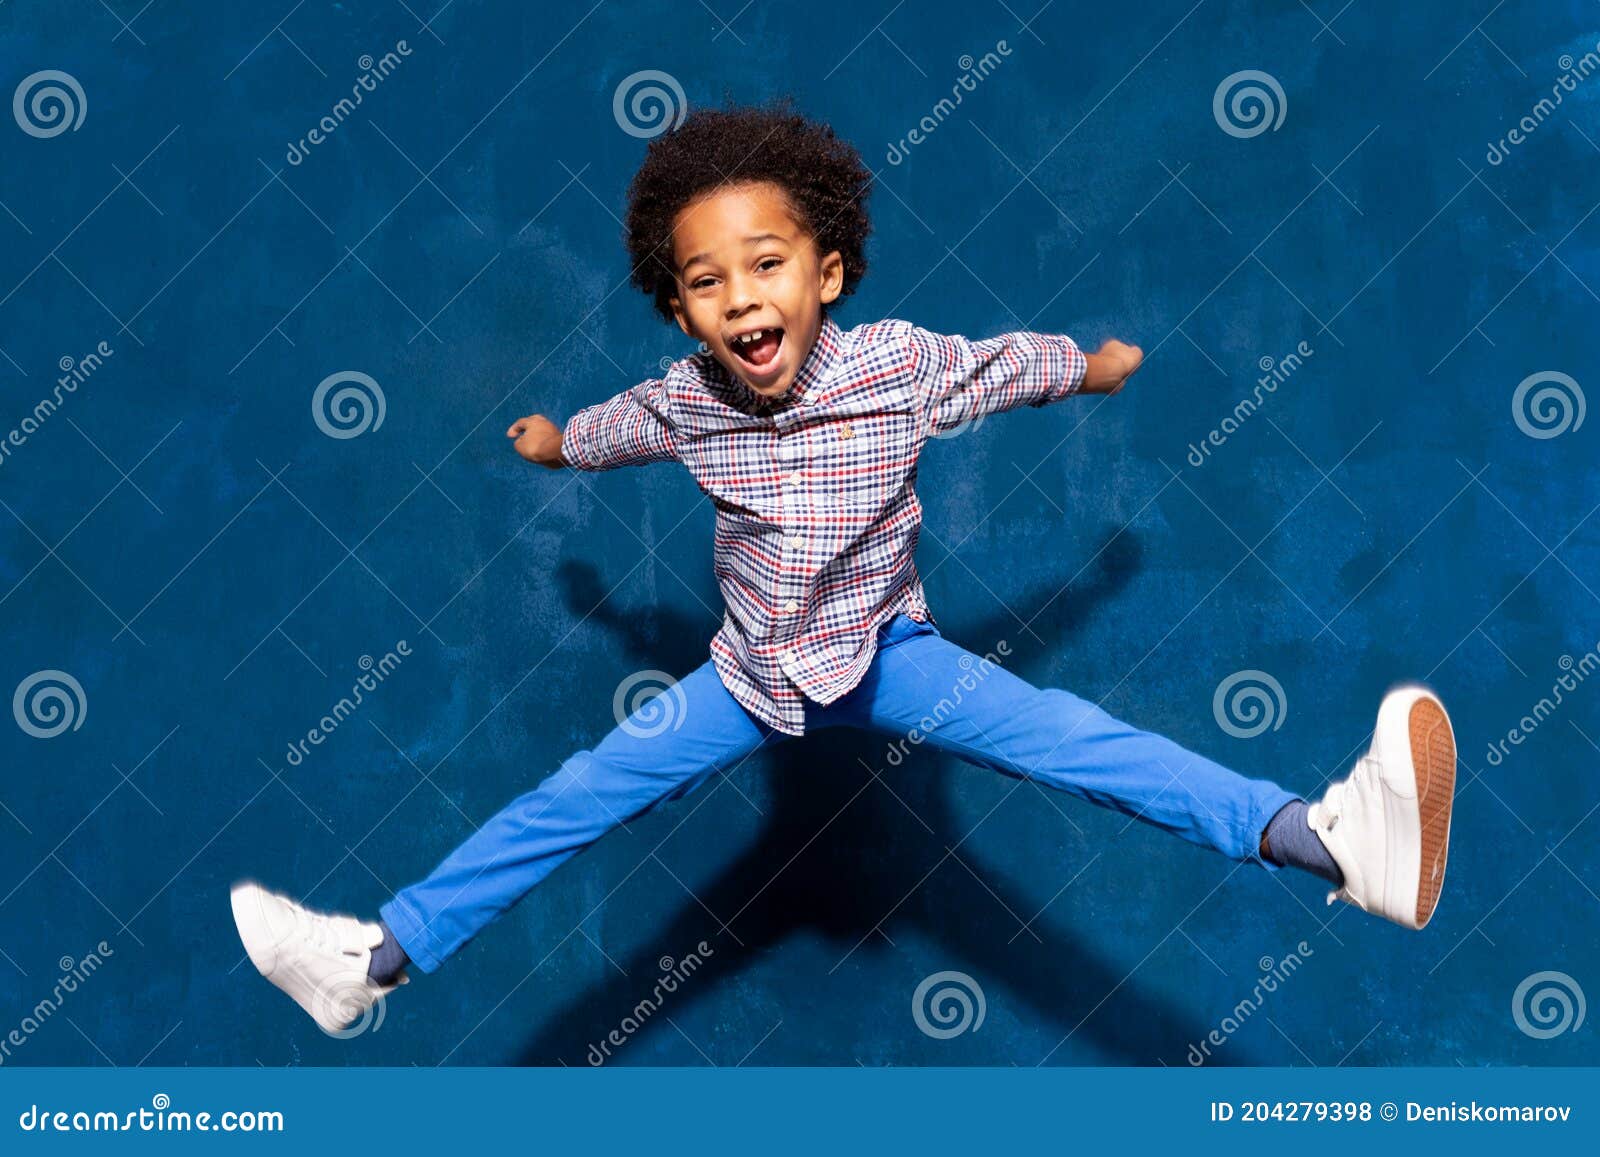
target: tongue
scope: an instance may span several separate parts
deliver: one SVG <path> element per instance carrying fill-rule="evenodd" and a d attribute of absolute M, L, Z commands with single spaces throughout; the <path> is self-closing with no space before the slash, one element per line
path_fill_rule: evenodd
<path fill-rule="evenodd" d="M 782 340 L 781 332 L 769 331 L 754 343 L 739 346 L 740 355 L 755 366 L 764 366 L 772 361 L 776 356 Z"/>

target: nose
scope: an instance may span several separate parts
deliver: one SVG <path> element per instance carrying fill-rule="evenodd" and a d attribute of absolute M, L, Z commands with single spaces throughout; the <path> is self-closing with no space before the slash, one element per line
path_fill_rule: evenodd
<path fill-rule="evenodd" d="M 725 314 L 728 319 L 732 320 L 760 307 L 760 301 L 755 280 L 746 275 L 735 273 L 727 280 L 727 293 Z"/>

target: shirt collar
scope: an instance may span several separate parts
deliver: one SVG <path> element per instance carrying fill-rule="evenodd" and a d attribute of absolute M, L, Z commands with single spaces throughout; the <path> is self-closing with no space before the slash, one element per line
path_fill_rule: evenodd
<path fill-rule="evenodd" d="M 743 404 L 739 407 L 758 414 L 768 414 L 803 402 L 807 395 L 826 383 L 827 376 L 842 356 L 844 342 L 841 328 L 829 317 L 824 315 L 817 338 L 794 381 L 786 393 L 770 400 L 754 392 L 713 357 L 709 358 L 716 381 Z"/>

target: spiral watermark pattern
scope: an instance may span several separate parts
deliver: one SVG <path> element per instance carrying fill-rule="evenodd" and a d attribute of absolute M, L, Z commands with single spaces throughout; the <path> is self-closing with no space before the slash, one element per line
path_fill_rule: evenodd
<path fill-rule="evenodd" d="M 1257 70 L 1242 70 L 1229 75 L 1218 85 L 1213 98 L 1213 114 L 1218 125 L 1229 135 L 1242 139 L 1251 138 L 1269 130 L 1276 131 L 1284 121 L 1287 109 L 1286 95 L 1278 81 L 1270 74 Z"/>
<path fill-rule="evenodd" d="M 971 975 L 957 971 L 941 971 L 926 977 L 917 987 L 912 998 L 913 1018 L 918 1028 L 926 1035 L 935 1039 L 949 1039 L 980 1028 L 986 1016 L 986 1000 L 980 985 Z"/>
<path fill-rule="evenodd" d="M 967 420 L 947 429 L 934 428 L 930 430 L 929 437 L 936 439 L 948 439 L 955 438 L 981 427 L 990 415 L 984 412 L 971 419 Z"/>
<path fill-rule="evenodd" d="M 1529 437 L 1540 440 L 1548 440 L 1580 428 L 1586 415 L 1585 395 L 1577 381 L 1569 375 L 1556 371 L 1542 371 L 1526 377 L 1515 389 L 1512 399 L 1513 418 L 1520 431 Z"/>
<path fill-rule="evenodd" d="M 1527 976 L 1517 987 L 1512 998 L 1512 1019 L 1521 1032 L 1534 1039 L 1550 1039 L 1581 1028 L 1586 1014 L 1586 1000 L 1580 985 L 1571 975 L 1558 971 L 1541 971 Z"/>
<path fill-rule="evenodd" d="M 30 736 L 41 739 L 55 738 L 70 729 L 74 731 L 80 729 L 86 716 L 87 704 L 85 693 L 81 685 L 72 675 L 60 670 L 48 669 L 31 674 L 17 686 L 13 699 L 13 713 L 18 726 Z"/>
<path fill-rule="evenodd" d="M 650 738 L 681 728 L 686 717 L 687 701 L 681 686 L 671 675 L 659 670 L 647 669 L 630 675 L 618 685 L 613 698 L 613 713 L 618 724 L 627 733 L 637 738 Z"/>
<path fill-rule="evenodd" d="M 1280 683 L 1269 672 L 1253 669 L 1245 669 L 1234 673 L 1223 680 L 1216 689 L 1213 700 L 1213 712 L 1217 723 L 1226 733 L 1237 738 L 1254 738 L 1269 730 L 1279 730 L 1287 713 L 1286 696 Z"/>
<path fill-rule="evenodd" d="M 380 1028 L 386 1016 L 386 1001 L 383 994 L 371 997 L 371 984 L 366 976 L 352 972 L 319 988 L 313 998 L 320 1007 L 319 1011 L 341 1022 L 347 1022 L 343 1028 L 330 1030 L 318 1023 L 326 1035 L 339 1039 L 349 1039 Z"/>
<path fill-rule="evenodd" d="M 23 79 L 14 92 L 13 109 L 16 123 L 28 135 L 42 139 L 52 138 L 69 130 L 76 131 L 85 120 L 87 108 L 86 96 L 79 82 L 69 74 L 58 70 L 41 70 Z"/>
<path fill-rule="evenodd" d="M 687 114 L 687 101 L 683 88 L 673 76 L 658 70 L 643 70 L 627 76 L 614 91 L 613 112 L 617 125 L 632 137 L 649 140 L 679 126 Z"/>
<path fill-rule="evenodd" d="M 314 391 L 311 407 L 315 423 L 324 434 L 334 439 L 347 440 L 380 428 L 386 415 L 386 400 L 383 390 L 372 376 L 356 371 L 342 371 L 326 377 Z"/>

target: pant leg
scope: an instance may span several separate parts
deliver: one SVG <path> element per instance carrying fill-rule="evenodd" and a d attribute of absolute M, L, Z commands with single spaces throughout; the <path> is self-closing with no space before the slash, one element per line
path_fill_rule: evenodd
<path fill-rule="evenodd" d="M 533 790 L 512 801 L 446 857 L 427 878 L 402 890 L 379 911 L 408 955 L 422 971 L 430 973 L 561 864 L 611 830 L 668 800 L 688 795 L 716 770 L 727 769 L 766 741 L 788 738 L 750 715 L 727 691 L 710 660 L 612 730 L 593 750 L 577 751 Z"/>
<path fill-rule="evenodd" d="M 903 739 L 906 751 L 925 745 L 957 754 L 970 761 L 1019 778 L 1031 779 L 1132 816 L 1237 860 L 1248 860 L 1276 869 L 1259 855 L 1259 836 L 1272 815 L 1297 797 L 1270 781 L 1246 778 L 1163 737 L 1134 728 L 1065 690 L 1036 687 L 1002 667 L 951 643 L 929 623 L 903 630 L 880 652 L 846 707 L 862 725 Z"/>

